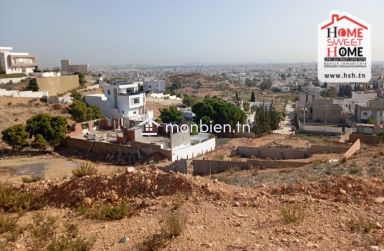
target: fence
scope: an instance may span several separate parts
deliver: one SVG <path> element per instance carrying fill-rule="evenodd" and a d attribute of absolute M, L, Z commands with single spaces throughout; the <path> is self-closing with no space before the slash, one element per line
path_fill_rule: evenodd
<path fill-rule="evenodd" d="M 238 169 L 242 170 L 251 169 L 259 169 L 259 170 L 276 168 L 297 167 L 306 165 L 311 163 L 308 161 L 296 161 L 274 160 L 258 160 L 236 161 L 231 161 L 209 160 L 193 160 L 193 175 L 201 175 L 201 176 L 223 172 L 230 169 Z"/>
<path fill-rule="evenodd" d="M 35 98 L 37 98 L 47 97 L 49 92 L 43 91 L 39 91 L 35 92 L 31 91 L 24 91 L 12 90 L 0 89 L 0 96 L 15 97 Z"/>
<path fill-rule="evenodd" d="M 353 142 L 359 139 L 362 143 L 366 144 L 371 145 L 383 144 L 384 142 L 384 137 L 382 136 L 371 135 L 354 133 L 349 136 L 349 141 L 352 142 Z"/>
<path fill-rule="evenodd" d="M 269 148 L 247 147 L 238 147 L 236 150 L 236 154 L 242 157 L 256 157 L 262 159 L 283 159 L 281 160 L 290 159 L 304 159 L 309 157 L 314 154 L 329 153 L 343 153 L 349 149 L 349 147 L 341 146 L 322 146 L 314 145 L 309 148 Z"/>

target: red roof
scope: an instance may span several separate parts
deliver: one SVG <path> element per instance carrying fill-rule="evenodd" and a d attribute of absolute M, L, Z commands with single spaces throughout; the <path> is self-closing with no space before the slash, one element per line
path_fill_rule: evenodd
<path fill-rule="evenodd" d="M 340 18 L 338 14 L 332 14 L 332 21 L 329 23 L 321 27 L 321 29 L 324 29 L 333 24 L 336 22 L 338 22 L 342 20 L 343 19 L 345 19 L 365 29 L 368 29 L 368 27 L 356 21 L 349 17 L 344 15 L 345 16 L 340 16 Z"/>

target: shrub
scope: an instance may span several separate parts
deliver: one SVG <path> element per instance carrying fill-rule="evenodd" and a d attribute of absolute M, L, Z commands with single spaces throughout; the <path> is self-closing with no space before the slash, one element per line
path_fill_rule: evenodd
<path fill-rule="evenodd" d="M 81 205 L 77 210 L 77 211 L 80 215 L 84 215 L 85 217 L 93 219 L 108 220 L 117 220 L 121 219 L 130 214 L 130 209 L 126 202 L 122 202 L 118 204 L 107 203 L 107 204 L 94 205 L 90 207 L 84 206 L 86 205 Z"/>
<path fill-rule="evenodd" d="M 46 205 L 46 201 L 34 192 L 30 191 L 25 191 L 19 190 L 14 188 L 8 184 L 0 184 L 0 207 L 3 211 L 10 212 L 16 212 L 24 210 L 34 210 L 42 208 Z"/>
<path fill-rule="evenodd" d="M 13 218 L 5 215 L 4 214 L 0 214 L 0 234 L 2 234 L 10 231 L 14 231 L 17 227 L 16 222 L 17 222 L 17 218 Z"/>
<path fill-rule="evenodd" d="M 52 242 L 48 245 L 47 250 L 50 251 L 65 251 L 69 250 L 74 251 L 86 251 L 91 250 L 92 247 L 94 243 L 93 239 L 89 240 L 79 237 L 72 239 L 64 237 L 64 238 L 59 239 Z"/>
<path fill-rule="evenodd" d="M 182 112 L 178 110 L 176 106 L 171 106 L 167 108 L 160 109 L 160 117 L 163 123 L 180 123 L 183 121 L 184 117 Z"/>
<path fill-rule="evenodd" d="M 88 106 L 84 100 L 80 99 L 74 99 L 73 103 L 70 106 L 69 113 L 71 114 L 75 121 L 80 122 L 92 120 L 102 118 L 102 114 L 97 106 Z"/>
<path fill-rule="evenodd" d="M 89 176 L 97 174 L 97 169 L 95 165 L 89 162 L 85 162 L 87 163 L 83 163 L 80 167 L 78 167 L 72 170 L 72 174 L 76 177 L 78 178 L 86 176 Z"/>
<path fill-rule="evenodd" d="M 66 134 L 67 125 L 67 121 L 64 117 L 60 116 L 56 116 L 52 117 L 46 114 L 38 114 L 28 119 L 26 123 L 26 129 L 30 134 L 30 136 L 34 136 L 36 137 L 40 134 L 49 144 L 54 147 L 59 145 L 61 141 L 65 138 Z"/>
<path fill-rule="evenodd" d="M 145 250 L 158 250 L 163 248 L 168 244 L 169 240 L 180 235 L 186 226 L 187 216 L 183 210 L 182 212 L 182 204 L 179 200 L 172 209 L 165 214 L 164 219 L 164 224 L 161 229 L 160 233 L 158 233 L 148 237 L 142 244 L 140 249 Z"/>
<path fill-rule="evenodd" d="M 29 135 L 24 125 L 20 124 L 9 127 L 2 132 L 2 140 L 7 144 L 12 147 L 13 150 L 20 151 L 29 145 L 27 141 Z"/>
<path fill-rule="evenodd" d="M 293 223 L 297 223 L 301 222 L 304 218 L 304 210 L 303 206 L 297 203 L 292 203 L 294 204 L 285 204 L 281 206 L 280 211 L 282 215 L 283 219 L 283 220 L 286 224 Z"/>
<path fill-rule="evenodd" d="M 360 172 L 360 168 L 358 166 L 354 165 L 352 165 L 349 169 L 349 174 L 358 174 Z"/>
<path fill-rule="evenodd" d="M 45 216 L 41 213 L 37 213 L 37 214 L 33 216 L 33 223 L 32 234 L 36 237 L 43 238 L 47 238 L 52 237 L 55 231 L 56 227 L 56 223 L 57 219 L 53 216 Z"/>
<path fill-rule="evenodd" d="M 30 183 L 37 182 L 43 180 L 43 177 L 42 176 L 34 175 L 33 176 L 27 177 L 22 177 L 22 182 L 25 183 Z"/>
<path fill-rule="evenodd" d="M 369 219 L 364 217 L 360 215 L 356 218 L 352 219 L 348 222 L 348 225 L 351 231 L 354 232 L 364 233 L 368 233 L 373 229 L 375 228 L 375 223 Z"/>
<path fill-rule="evenodd" d="M 41 213 L 39 213 L 33 216 L 33 222 L 31 228 L 31 233 L 34 238 L 33 241 L 32 246 L 32 250 L 39 250 L 47 245 L 50 239 L 54 238 L 56 227 L 57 229 L 56 217 L 50 216 L 45 216 Z"/>
<path fill-rule="evenodd" d="M 36 78 L 31 78 L 33 79 L 30 79 L 27 85 L 26 90 L 34 91 L 38 91 L 39 89 L 39 88 Z"/>
<path fill-rule="evenodd" d="M 37 149 L 39 149 L 39 151 L 43 151 L 44 150 L 48 147 L 48 143 L 45 139 L 41 134 L 37 134 L 35 138 L 31 144 L 31 147 Z"/>
<path fill-rule="evenodd" d="M 172 210 L 166 214 L 165 219 L 165 226 L 163 227 L 163 231 L 167 237 L 175 237 L 180 235 L 184 229 L 185 228 L 187 217 L 183 210 L 182 212 L 181 206 L 177 206 L 176 209 Z"/>

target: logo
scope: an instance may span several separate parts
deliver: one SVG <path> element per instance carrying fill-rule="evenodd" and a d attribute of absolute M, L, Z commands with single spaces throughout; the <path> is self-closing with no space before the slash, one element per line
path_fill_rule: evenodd
<path fill-rule="evenodd" d="M 368 82 L 371 77 L 371 30 L 370 25 L 357 18 L 345 13 L 331 12 L 331 19 L 319 25 L 318 30 L 318 77 L 321 82 L 335 83 L 350 82 Z"/>
<path fill-rule="evenodd" d="M 142 135 L 145 136 L 155 136 L 157 135 L 157 131 L 158 127 L 160 124 L 154 121 L 152 116 L 148 116 L 146 120 L 138 124 L 140 126 L 142 126 Z"/>

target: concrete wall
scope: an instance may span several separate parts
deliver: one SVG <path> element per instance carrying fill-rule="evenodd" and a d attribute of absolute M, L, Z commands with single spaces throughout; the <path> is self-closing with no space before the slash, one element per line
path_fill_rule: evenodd
<path fill-rule="evenodd" d="M 302 148 L 298 149 L 290 148 L 269 148 L 247 147 L 238 147 L 235 153 L 243 157 L 254 157 L 264 159 L 304 159 L 309 157 L 313 154 L 328 153 L 343 153 L 348 150 L 348 147 L 340 146 L 318 146 L 314 145 L 309 148 Z"/>
<path fill-rule="evenodd" d="M 48 96 L 48 92 L 44 91 L 32 92 L 34 91 L 22 91 L 12 90 L 0 89 L 0 96 L 12 97 L 16 97 L 35 98 L 39 98 L 46 97 Z"/>
<path fill-rule="evenodd" d="M 384 137 L 382 136 L 369 135 L 365 134 L 361 134 L 353 133 L 352 135 L 351 133 L 349 140 L 351 141 L 349 142 L 354 142 L 359 139 L 362 143 L 370 145 L 383 144 L 384 142 Z"/>
<path fill-rule="evenodd" d="M 215 137 L 210 139 L 194 145 L 187 146 L 182 148 L 172 149 L 172 161 L 174 161 L 182 159 L 190 159 L 195 157 L 200 156 L 206 153 L 214 150 L 216 146 L 216 141 Z"/>
<path fill-rule="evenodd" d="M 342 128 L 343 127 L 322 126 L 308 125 L 303 126 L 305 125 L 302 123 L 300 123 L 299 126 L 300 131 L 312 133 L 313 132 L 317 133 L 332 134 L 337 134 L 335 135 L 341 134 L 343 133 Z"/>
<path fill-rule="evenodd" d="M 22 80 L 28 78 L 26 77 L 22 77 L 18 78 L 0 78 L 0 84 L 18 83 L 22 81 Z"/>
<path fill-rule="evenodd" d="M 259 170 L 266 169 L 276 168 L 293 167 L 297 167 L 306 165 L 311 163 L 308 161 L 294 161 L 272 160 L 258 160 L 238 161 L 230 161 L 208 160 L 193 160 L 193 175 L 202 175 L 200 176 L 206 175 L 223 172 L 233 168 L 237 168 L 242 170 L 249 169 L 261 169 Z"/>
<path fill-rule="evenodd" d="M 79 79 L 77 75 L 69 75 L 71 76 L 51 77 L 40 77 L 36 78 L 38 85 L 41 90 L 48 91 L 49 96 L 55 96 L 58 94 L 62 94 L 77 88 L 79 87 Z"/>
<path fill-rule="evenodd" d="M 174 162 L 170 165 L 166 167 L 160 169 L 163 171 L 166 172 L 177 172 L 187 174 L 187 161 L 185 159 L 181 159 Z"/>
<path fill-rule="evenodd" d="M 130 146 L 101 142 L 90 141 L 81 139 L 71 138 L 66 138 L 63 144 L 69 148 L 67 149 L 78 151 L 98 159 L 104 159 L 127 163 L 135 163 L 146 160 L 150 157 L 154 155 L 158 158 L 171 158 L 170 152 L 163 151 L 159 146 L 150 144 L 146 144 L 135 142 Z"/>
<path fill-rule="evenodd" d="M 345 153 L 343 157 L 347 159 L 348 159 L 358 151 L 359 151 L 361 147 L 360 140 L 358 139 Z"/>
<path fill-rule="evenodd" d="M 171 144 L 171 148 L 184 147 L 189 145 L 190 143 L 190 134 L 189 129 L 188 131 L 182 132 L 174 133 L 170 135 Z"/>
<path fill-rule="evenodd" d="M 107 97 L 101 94 L 95 94 L 91 95 L 86 95 L 85 97 L 85 101 L 88 105 L 93 106 L 97 106 L 100 110 L 103 115 L 107 118 L 111 119 L 120 117 L 118 110 L 118 109 L 112 107 L 110 103 L 109 101 L 108 103 Z"/>
<path fill-rule="evenodd" d="M 332 99 L 322 98 L 315 98 L 312 102 L 312 120 L 324 123 L 335 124 L 341 123 L 344 121 L 343 120 L 341 116 L 342 111 L 343 111 L 339 104 L 334 104 L 334 103 Z"/>
<path fill-rule="evenodd" d="M 151 91 L 157 93 L 161 93 L 165 91 L 165 81 L 163 80 L 151 80 L 149 81 L 144 81 L 143 84 L 143 90 L 146 92 Z"/>

